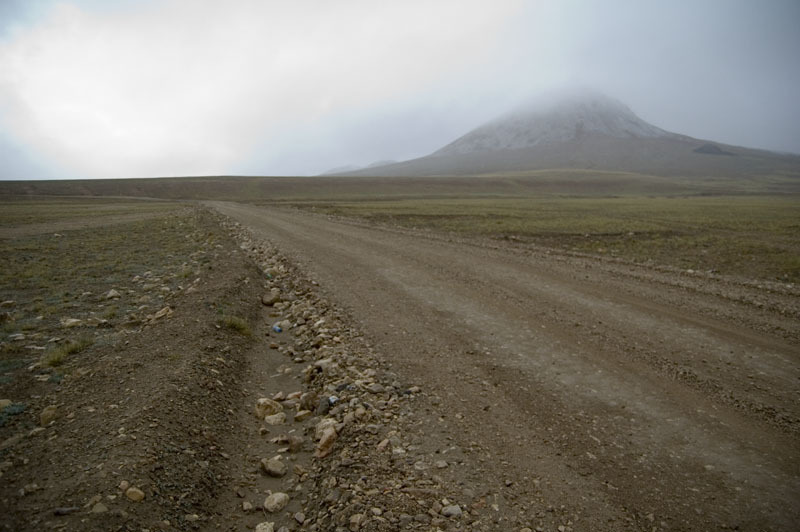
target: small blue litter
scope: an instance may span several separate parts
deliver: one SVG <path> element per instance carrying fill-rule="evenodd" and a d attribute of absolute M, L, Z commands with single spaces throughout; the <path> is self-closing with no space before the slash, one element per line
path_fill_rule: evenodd
<path fill-rule="evenodd" d="M 282 328 L 281 327 L 277 325 L 273 325 L 272 328 L 273 331 L 277 333 L 281 333 L 282 332 Z"/>

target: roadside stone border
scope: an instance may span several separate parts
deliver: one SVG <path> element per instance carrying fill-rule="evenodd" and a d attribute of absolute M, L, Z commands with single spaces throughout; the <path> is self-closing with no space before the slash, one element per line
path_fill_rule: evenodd
<path fill-rule="evenodd" d="M 399 377 L 381 364 L 360 332 L 347 324 L 346 314 L 323 297 L 317 283 L 300 272 L 273 244 L 260 238 L 236 222 L 218 214 L 220 222 L 264 275 L 265 292 L 254 295 L 278 317 L 268 325 L 273 333 L 290 336 L 291 341 L 271 344 L 291 362 L 301 365 L 305 389 L 302 393 L 260 398 L 253 406 L 257 419 L 268 424 L 284 422 L 287 417 L 306 422 L 308 436 L 316 443 L 310 470 L 295 468 L 304 490 L 271 493 L 263 503 L 269 520 L 260 524 L 258 530 L 360 531 L 375 530 L 494 530 L 496 519 L 485 497 L 444 478 L 446 471 L 456 463 L 446 455 L 432 454 L 423 443 L 427 436 L 419 431 L 418 412 L 439 401 L 416 386 L 400 382 Z M 280 456 L 262 460 L 262 469 L 269 476 L 282 477 L 286 470 Z M 301 512 L 281 514 L 290 497 L 303 497 Z M 477 447 L 457 450 L 454 456 L 486 451 Z M 287 441 L 287 453 L 293 442 Z"/>

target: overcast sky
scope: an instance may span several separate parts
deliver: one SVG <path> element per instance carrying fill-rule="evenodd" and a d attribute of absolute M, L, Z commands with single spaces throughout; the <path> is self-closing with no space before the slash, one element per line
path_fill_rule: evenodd
<path fill-rule="evenodd" d="M 629 105 L 639 116 L 664 129 L 726 143 L 800 153 L 800 3 L 796 0 L 559 0 L 545 1 L 495 0 L 314 1 L 294 0 L 0 0 L 0 179 L 209 175 L 223 174 L 309 175 L 339 166 L 389 159 L 401 160 L 425 155 L 543 90 L 572 85 L 597 88 Z"/>

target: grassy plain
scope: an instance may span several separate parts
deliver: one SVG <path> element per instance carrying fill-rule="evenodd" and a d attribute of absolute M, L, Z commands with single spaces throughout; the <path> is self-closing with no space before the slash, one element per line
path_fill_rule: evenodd
<path fill-rule="evenodd" d="M 2 335 L 0 343 L 0 385 L 4 372 L 38 361 L 47 366 L 59 366 L 68 358 L 90 348 L 96 339 L 116 328 L 139 324 L 146 314 L 158 311 L 178 285 L 188 283 L 197 272 L 199 262 L 190 260 L 190 255 L 207 236 L 194 231 L 191 213 L 185 206 L 177 203 L 109 200 L 84 198 L 26 201 L 0 201 L 0 228 L 33 226 L 36 231 L 0 239 L 0 316 Z M 64 224 L 73 222 L 77 218 L 91 222 L 74 229 L 72 225 L 64 231 Z M 126 223 L 107 223 L 121 216 L 128 216 Z M 118 293 L 114 296 L 107 295 L 112 289 Z"/>
<path fill-rule="evenodd" d="M 800 179 L 794 174 L 681 178 L 613 171 L 558 169 L 456 177 L 242 177 L 228 176 L 185 178 L 31 182 L 0 182 L 0 197 L 20 199 L 0 205 L 0 237 L 6 228 L 35 221 L 71 220 L 75 224 L 99 217 L 151 215 L 176 204 L 128 199 L 134 197 L 186 200 L 218 199 L 272 205 L 290 205 L 377 222 L 488 237 L 505 238 L 562 249 L 617 257 L 637 261 L 763 279 L 797 282 L 800 276 Z M 92 196 L 115 196 L 111 200 Z"/>
<path fill-rule="evenodd" d="M 800 199 L 793 196 L 604 197 L 568 197 L 540 196 L 523 198 L 410 199 L 406 200 L 306 203 L 297 205 L 326 213 L 363 219 L 378 223 L 514 240 L 574 251 L 620 257 L 631 260 L 754 278 L 796 282 L 800 281 Z"/>
<path fill-rule="evenodd" d="M 158 213 L 174 208 L 177 204 L 134 199 L 99 198 L 85 197 L 55 197 L 45 198 L 34 196 L 19 196 L 0 200 L 0 227 L 11 227 L 26 224 L 83 219 L 95 219 L 102 216 L 115 216 L 137 214 Z"/>

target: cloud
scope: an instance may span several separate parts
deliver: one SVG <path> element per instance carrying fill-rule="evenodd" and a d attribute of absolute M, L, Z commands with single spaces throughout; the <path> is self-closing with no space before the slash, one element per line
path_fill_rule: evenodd
<path fill-rule="evenodd" d="M 451 0 L 432 2 L 293 2 L 173 0 L 146 4 L 143 9 L 98 10 L 74 3 L 56 3 L 42 21 L 0 44 L 0 116 L 7 128 L 47 159 L 84 176 L 105 177 L 226 173 L 258 147 L 281 144 L 282 132 L 314 123 L 328 116 L 412 95 L 490 59 L 492 38 L 519 8 L 518 1 L 494 2 Z"/>
<path fill-rule="evenodd" d="M 423 156 L 539 91 L 571 83 L 598 88 L 628 104 L 645 119 L 668 130 L 734 144 L 800 152 L 800 66 L 795 57 L 800 35 L 793 26 L 800 17 L 800 5 L 794 0 L 778 0 L 762 5 L 742 0 L 704 0 L 699 2 L 466 0 L 383 2 L 379 1 L 155 0 L 3 0 L 0 4 L 0 156 L 4 157 L 0 177 L 10 178 L 12 169 L 45 168 L 63 177 L 108 177 L 239 173 L 270 174 L 318 173 L 330 167 Z"/>

